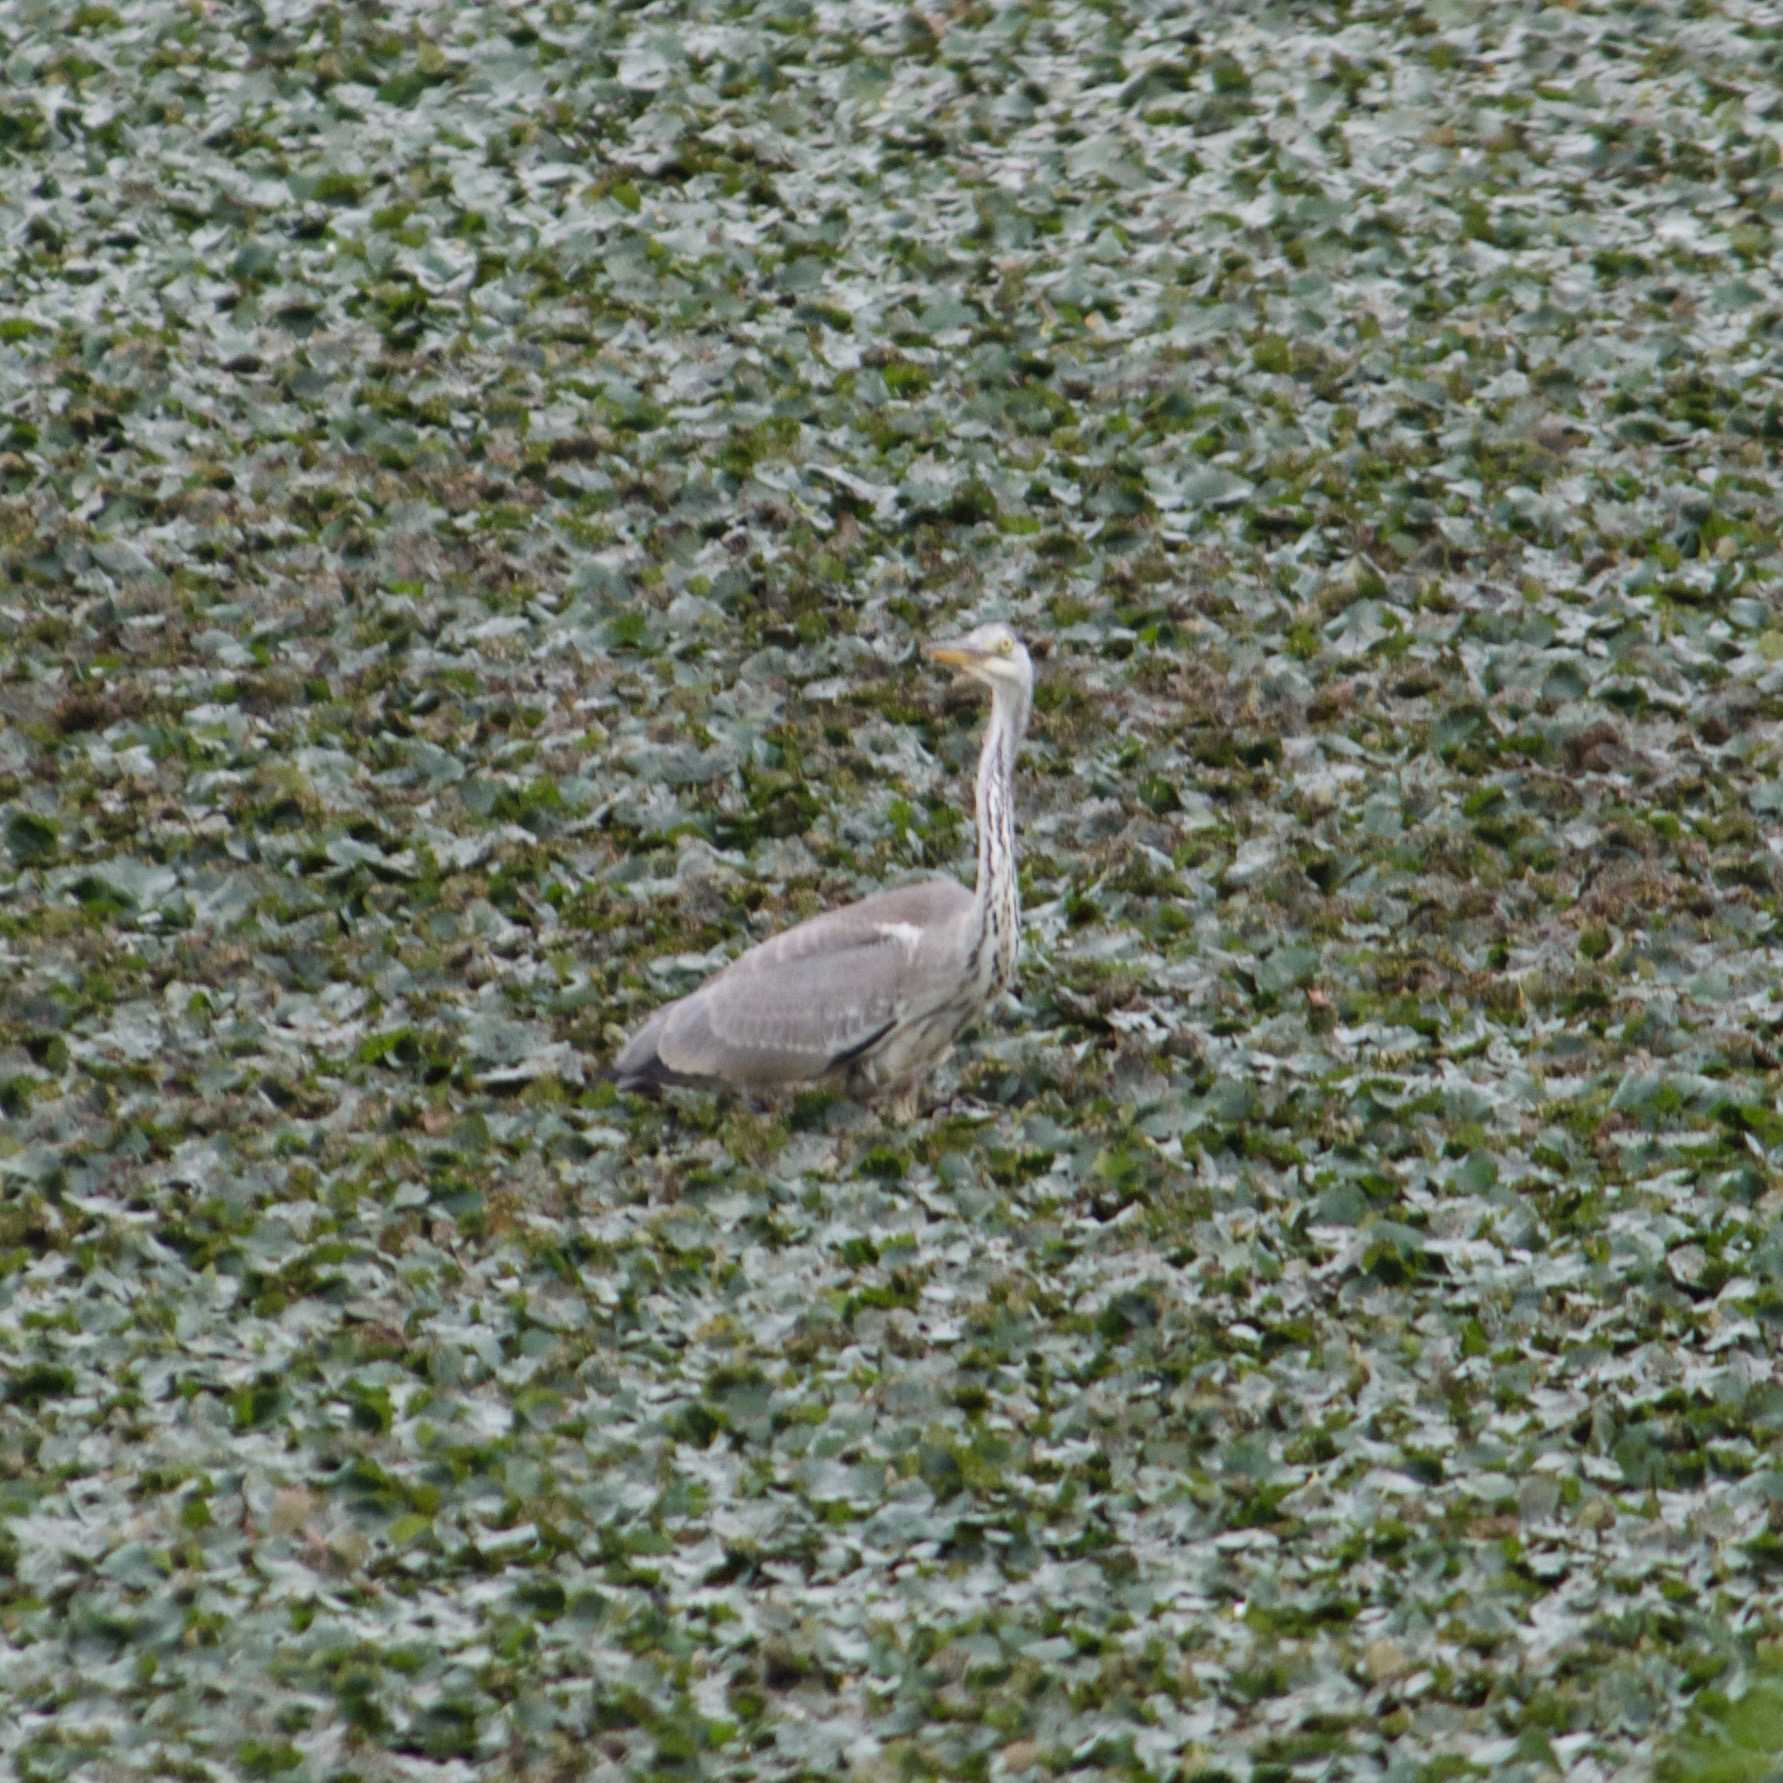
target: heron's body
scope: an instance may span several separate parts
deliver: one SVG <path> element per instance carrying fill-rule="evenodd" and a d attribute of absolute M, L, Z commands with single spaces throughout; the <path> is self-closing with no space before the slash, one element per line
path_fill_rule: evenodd
<path fill-rule="evenodd" d="M 899 1117 L 913 1116 L 919 1081 L 945 1057 L 960 1032 L 1013 983 L 1020 937 L 1013 814 L 1013 765 L 1030 709 L 1032 673 L 1026 652 L 1006 627 L 993 624 L 953 644 L 931 646 L 928 654 L 990 685 L 994 699 L 977 782 L 978 875 L 975 891 L 945 878 L 887 890 L 797 925 L 755 946 L 688 995 L 658 1010 L 621 1050 L 611 1074 L 624 1089 L 675 1085 L 770 1090 L 836 1077 L 865 1099 L 888 1094 Z"/>

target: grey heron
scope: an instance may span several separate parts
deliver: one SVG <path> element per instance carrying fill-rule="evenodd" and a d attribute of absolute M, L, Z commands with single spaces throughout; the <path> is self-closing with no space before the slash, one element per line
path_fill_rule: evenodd
<path fill-rule="evenodd" d="M 1020 941 L 1012 772 L 1032 706 L 1033 670 L 1027 649 L 1007 625 L 990 622 L 961 638 L 926 644 L 925 655 L 988 687 L 992 703 L 980 757 L 976 789 L 977 875 L 973 892 L 949 878 L 887 889 L 799 924 L 757 944 L 685 996 L 656 1011 L 620 1050 L 608 1075 L 623 1089 L 650 1091 L 664 1085 L 772 1090 L 833 1078 L 862 1100 L 888 1096 L 894 1119 L 914 1118 L 920 1080 L 947 1055 L 958 1035 L 1012 984 Z"/>

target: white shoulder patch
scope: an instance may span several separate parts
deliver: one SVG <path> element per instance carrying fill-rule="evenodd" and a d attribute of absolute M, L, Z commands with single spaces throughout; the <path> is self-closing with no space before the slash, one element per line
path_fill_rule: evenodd
<path fill-rule="evenodd" d="M 907 955 L 914 955 L 922 940 L 922 930 L 916 925 L 903 922 L 890 922 L 875 925 L 880 935 L 897 942 Z"/>

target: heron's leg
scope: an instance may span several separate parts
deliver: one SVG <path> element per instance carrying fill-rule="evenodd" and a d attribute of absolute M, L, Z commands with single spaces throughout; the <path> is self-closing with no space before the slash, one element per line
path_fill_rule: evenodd
<path fill-rule="evenodd" d="M 910 1080 L 899 1086 L 888 1103 L 889 1118 L 893 1124 L 904 1125 L 916 1120 L 918 1109 L 919 1085 L 918 1080 Z"/>

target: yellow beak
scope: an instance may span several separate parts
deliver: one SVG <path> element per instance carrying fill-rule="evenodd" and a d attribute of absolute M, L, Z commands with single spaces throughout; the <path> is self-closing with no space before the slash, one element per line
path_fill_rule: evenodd
<path fill-rule="evenodd" d="M 960 645 L 949 643 L 928 643 L 923 646 L 924 652 L 932 661 L 959 669 L 971 668 L 980 658 L 979 654 Z"/>

